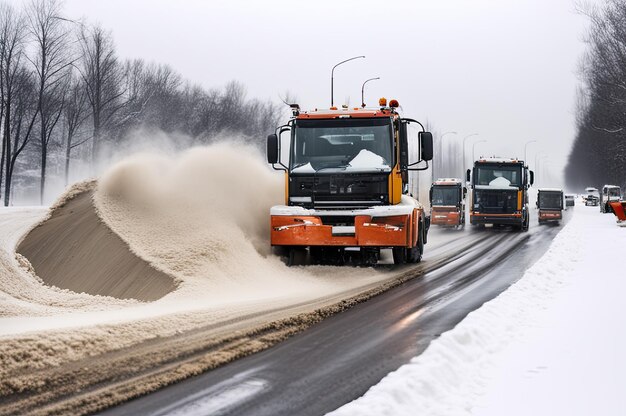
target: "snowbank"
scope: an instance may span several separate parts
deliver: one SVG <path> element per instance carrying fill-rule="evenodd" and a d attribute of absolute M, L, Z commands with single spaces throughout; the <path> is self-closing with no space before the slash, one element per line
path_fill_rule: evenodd
<path fill-rule="evenodd" d="M 452 330 L 433 341 L 425 352 L 385 378 L 362 397 L 331 413 L 335 416 L 358 415 L 551 415 L 626 414 L 623 376 L 626 372 L 626 361 L 623 357 L 626 343 L 623 295 L 626 291 L 623 254 L 626 243 L 626 230 L 617 227 L 613 216 L 601 215 L 595 207 L 578 206 L 572 219 L 556 237 L 547 253 L 525 273 L 524 277 L 501 295 L 470 314 Z"/>
<path fill-rule="evenodd" d="M 100 220 L 96 214 L 92 202 L 92 191 L 86 189 L 52 211 L 51 217 L 29 232 L 18 246 L 18 252 L 22 259 L 29 262 L 33 269 L 46 284 L 82 293 L 145 301 L 152 301 L 160 298 L 173 290 L 175 286 L 172 278 L 164 273 L 153 268 L 149 264 L 132 253 L 127 245 Z"/>

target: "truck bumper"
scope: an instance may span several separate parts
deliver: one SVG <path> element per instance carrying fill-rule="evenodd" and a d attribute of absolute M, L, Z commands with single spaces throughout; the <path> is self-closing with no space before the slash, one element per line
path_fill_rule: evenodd
<path fill-rule="evenodd" d="M 445 211 L 437 210 L 433 209 L 431 216 L 431 224 L 443 226 L 456 226 L 461 224 L 461 213 L 458 211 Z"/>
<path fill-rule="evenodd" d="M 523 221 L 522 214 L 490 214 L 470 213 L 470 220 L 471 224 L 486 224 L 509 225 L 522 225 Z"/>
<path fill-rule="evenodd" d="M 562 218 L 562 212 L 557 210 L 539 210 L 539 212 L 538 217 L 540 221 L 560 221 Z"/>
<path fill-rule="evenodd" d="M 270 212 L 270 234 L 272 246 L 295 246 L 376 247 L 380 248 L 399 247 L 414 247 L 417 243 L 419 232 L 423 233 L 425 244 L 430 219 L 424 216 L 424 208 L 414 199 L 403 195 L 401 203 L 396 205 L 377 206 L 372 208 L 349 210 L 324 210 L 308 209 L 296 206 L 274 206 Z M 419 228 L 423 223 L 424 231 Z"/>
<path fill-rule="evenodd" d="M 417 235 L 412 219 L 412 215 L 406 215 L 374 218 L 360 215 L 354 217 L 354 226 L 339 226 L 325 225 L 321 217 L 311 216 L 271 216 L 271 246 L 328 246 L 351 247 L 412 247 L 415 243 L 413 236 Z"/>

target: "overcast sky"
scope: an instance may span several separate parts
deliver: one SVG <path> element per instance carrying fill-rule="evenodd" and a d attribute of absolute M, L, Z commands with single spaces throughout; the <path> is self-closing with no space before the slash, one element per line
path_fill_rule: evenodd
<path fill-rule="evenodd" d="M 470 140 L 488 140 L 476 145 L 476 154 L 523 157 L 524 143 L 532 139 L 539 142 L 528 146 L 528 157 L 532 169 L 536 152 L 542 152 L 555 162 L 543 162 L 556 172 L 564 165 L 575 132 L 574 105 L 578 80 L 577 69 L 585 47 L 583 40 L 587 20 L 575 12 L 573 0 L 421 0 L 388 2 L 359 0 L 301 2 L 297 1 L 107 0 L 65 0 L 67 16 L 101 24 L 112 31 L 121 58 L 138 58 L 170 65 L 188 79 L 207 87 L 219 87 L 233 79 L 246 85 L 249 97 L 277 100 L 286 90 L 297 96 L 303 108 L 327 107 L 330 103 L 330 69 L 337 62 L 356 55 L 367 56 L 336 68 L 335 74 L 335 103 L 359 106 L 361 83 L 368 78 L 380 76 L 381 80 L 368 83 L 365 101 L 373 105 L 380 96 L 399 99 L 405 116 L 429 121 L 436 132 L 456 131 L 458 142 L 467 134 L 479 133 Z M 455 140 L 455 135 L 447 135 L 445 141 Z"/>

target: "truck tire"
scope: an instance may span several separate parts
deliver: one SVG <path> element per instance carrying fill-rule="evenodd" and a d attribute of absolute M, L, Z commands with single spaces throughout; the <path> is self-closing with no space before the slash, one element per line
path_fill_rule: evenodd
<path fill-rule="evenodd" d="M 405 264 L 407 260 L 407 249 L 404 247 L 393 247 L 392 250 L 394 264 L 397 265 Z"/>
<path fill-rule="evenodd" d="M 412 248 L 406 248 L 406 259 L 408 263 L 416 263 L 421 262 L 424 248 L 423 236 L 423 232 L 420 232 L 418 238 L 417 244 Z"/>

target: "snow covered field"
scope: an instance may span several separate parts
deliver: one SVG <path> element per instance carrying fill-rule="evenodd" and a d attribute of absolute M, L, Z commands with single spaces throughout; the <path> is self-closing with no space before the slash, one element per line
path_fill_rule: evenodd
<path fill-rule="evenodd" d="M 626 415 L 626 357 L 626 309 L 623 299 L 626 288 L 626 262 L 624 258 L 626 243 L 626 228 L 617 227 L 614 215 L 600 214 L 598 208 L 577 205 L 572 219 L 556 237 L 547 253 L 529 269 L 521 280 L 499 296 L 471 314 L 453 329 L 434 341 L 425 352 L 385 378 L 362 397 L 331 413 L 335 416 L 364 415 L 560 415 Z"/>

